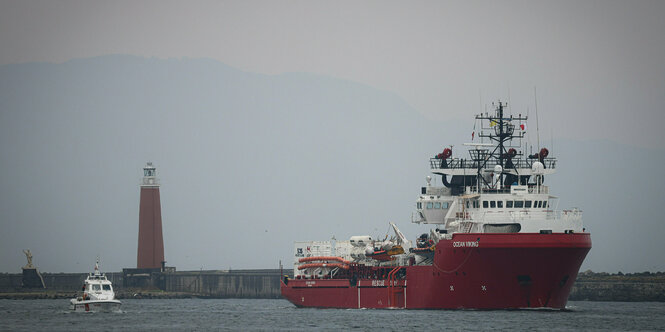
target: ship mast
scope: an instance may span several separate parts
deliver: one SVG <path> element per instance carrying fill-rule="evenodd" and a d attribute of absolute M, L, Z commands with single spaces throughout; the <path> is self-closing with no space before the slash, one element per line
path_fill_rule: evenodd
<path fill-rule="evenodd" d="M 526 121 L 528 117 L 522 117 L 521 114 L 516 117 L 510 116 L 511 117 L 504 116 L 504 108 L 508 106 L 507 103 L 498 102 L 498 106 L 496 106 L 494 115 L 484 114 L 476 115 L 476 119 L 484 120 L 488 120 L 490 124 L 490 128 L 481 128 L 484 129 L 489 129 L 494 127 L 494 133 L 491 132 L 487 133 L 483 130 L 479 133 L 479 137 L 484 137 L 496 142 L 498 143 L 495 148 L 488 157 L 484 159 L 482 166 L 478 168 L 479 170 L 479 177 L 482 178 L 480 171 L 484 169 L 489 159 L 493 158 L 497 159 L 497 165 L 500 165 L 502 170 L 505 169 L 505 165 L 504 161 L 508 151 L 505 148 L 507 142 L 511 141 L 514 138 L 524 138 L 524 131 L 519 131 L 516 135 L 512 121 Z M 504 179 L 503 170 L 499 175 L 499 183 L 503 183 Z"/>

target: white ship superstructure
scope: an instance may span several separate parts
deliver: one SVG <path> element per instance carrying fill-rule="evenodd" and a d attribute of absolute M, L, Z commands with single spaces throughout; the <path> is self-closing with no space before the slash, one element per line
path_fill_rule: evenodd
<path fill-rule="evenodd" d="M 412 221 L 416 223 L 437 224 L 440 233 L 512 233 L 583 232 L 581 211 L 577 209 L 559 211 L 555 209 L 558 198 L 550 194 L 549 187 L 544 184 L 544 177 L 555 173 L 557 160 L 549 155 L 549 151 L 543 147 L 536 153 L 525 156 L 524 148 L 519 145 L 510 145 L 515 138 L 518 142 L 524 137 L 523 124 L 527 117 L 504 116 L 504 104 L 499 102 L 494 115 L 477 115 L 476 120 L 487 120 L 491 127 L 486 127 L 478 134 L 479 138 L 487 138 L 491 143 L 465 143 L 469 148 L 469 158 L 452 158 L 452 148 L 448 148 L 430 160 L 431 173 L 441 176 L 443 186 L 435 186 L 431 184 L 432 177 L 427 176 L 427 186 L 423 187 L 416 205 L 417 209 Z M 519 122 L 516 130 L 515 121 Z"/>

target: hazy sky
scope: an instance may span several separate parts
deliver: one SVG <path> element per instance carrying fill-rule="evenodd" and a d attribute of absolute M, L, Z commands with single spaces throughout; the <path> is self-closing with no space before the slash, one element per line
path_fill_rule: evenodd
<path fill-rule="evenodd" d="M 289 256 L 293 240 L 325 240 L 331 235 L 379 234 L 390 220 L 411 231 L 415 225 L 405 225 L 427 169 L 425 158 L 445 144 L 458 144 L 470 138 L 473 116 L 495 100 L 511 101 L 512 113 L 535 115 L 534 86 L 537 90 L 540 134 L 543 140 L 554 139 L 570 149 L 562 152 L 560 187 L 553 190 L 562 195 L 563 208 L 578 206 L 585 210 L 585 224 L 593 230 L 594 248 L 583 267 L 609 271 L 663 270 L 662 260 L 652 254 L 636 260 L 631 250 L 636 242 L 647 252 L 663 252 L 664 227 L 657 207 L 663 206 L 665 181 L 657 175 L 664 159 L 665 84 L 665 1 L 233 1 L 0 1 L 0 95 L 0 169 L 0 271 L 15 272 L 24 261 L 20 249 L 29 245 L 47 271 L 87 271 L 89 258 L 78 252 L 83 243 L 103 249 L 117 246 L 109 267 L 114 270 L 134 265 L 138 211 L 138 184 L 145 161 L 154 160 L 165 183 L 162 195 L 167 260 L 180 268 L 274 267 L 275 257 L 260 254 L 266 249 L 251 245 L 244 252 L 259 259 L 219 255 L 218 247 L 241 247 L 254 235 L 281 257 Z M 93 226 L 101 229 L 111 224 L 112 236 L 90 240 L 78 234 Z M 274 197 L 255 196 L 264 210 L 242 198 L 255 195 L 255 188 L 266 190 Z M 11 65 L 34 62 L 65 63 L 59 66 Z M 197 172 L 213 174 L 211 187 Z M 312 188 L 321 188 L 321 196 L 306 195 Z M 320 160 L 326 160 L 325 174 L 318 173 Z M 111 54 L 127 54 L 139 57 L 98 57 Z M 527 131 L 533 140 L 535 122 Z M 176 61 L 183 58 L 216 60 Z M 339 137 L 339 127 L 350 131 Z"/>
<path fill-rule="evenodd" d="M 537 87 L 541 130 L 549 136 L 579 139 L 606 138 L 631 144 L 659 147 L 665 136 L 660 127 L 665 120 L 665 1 L 602 1 L 193 1 L 2 1 L 0 7 L 0 64 L 40 61 L 61 62 L 76 58 L 119 53 L 155 57 L 208 57 L 247 71 L 262 73 L 307 72 L 348 79 L 394 92 L 431 119 L 463 118 L 480 110 L 493 99 L 511 100 L 515 114 L 534 110 L 534 87 Z"/>

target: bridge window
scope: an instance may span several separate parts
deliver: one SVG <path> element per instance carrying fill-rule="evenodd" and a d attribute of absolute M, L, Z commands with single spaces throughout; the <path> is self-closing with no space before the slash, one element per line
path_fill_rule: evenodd
<path fill-rule="evenodd" d="M 111 289 L 111 285 L 104 284 L 103 286 L 102 284 L 103 290 L 110 291 Z"/>
<path fill-rule="evenodd" d="M 506 202 L 506 207 L 509 208 L 513 208 L 513 201 L 511 200 L 507 201 Z"/>
<path fill-rule="evenodd" d="M 503 201 L 497 201 L 497 207 L 499 208 L 503 208 Z"/>
<path fill-rule="evenodd" d="M 428 209 L 432 209 L 433 207 L 433 203 L 431 202 L 427 202 L 426 208 Z"/>
<path fill-rule="evenodd" d="M 490 207 L 492 208 L 496 208 L 496 202 L 494 201 L 490 201 Z"/>
<path fill-rule="evenodd" d="M 422 209 L 422 203 L 421 202 L 417 202 L 417 209 L 420 209 L 418 210 Z"/>
<path fill-rule="evenodd" d="M 449 208 L 449 202 L 442 202 L 441 205 L 442 203 L 442 208 L 445 209 Z"/>
<path fill-rule="evenodd" d="M 483 208 L 488 208 L 488 201 L 483 201 Z"/>
<path fill-rule="evenodd" d="M 475 208 L 479 208 L 480 203 L 479 202 L 478 200 L 474 200 L 473 203 L 473 207 Z"/>
<path fill-rule="evenodd" d="M 526 201 L 525 202 L 525 208 L 531 208 L 532 204 L 532 201 L 528 200 Z"/>
<path fill-rule="evenodd" d="M 434 204 L 434 208 L 436 209 L 440 209 L 441 207 L 441 202 L 437 202 Z"/>
<path fill-rule="evenodd" d="M 514 201 L 514 207 L 517 208 L 523 208 L 524 206 L 524 201 L 516 201 L 518 200 Z"/>
<path fill-rule="evenodd" d="M 536 201 L 535 209 L 536 208 L 541 208 L 542 206 L 542 201 Z"/>
<path fill-rule="evenodd" d="M 96 284 L 94 284 L 93 283 L 92 288 L 95 291 L 99 291 L 101 289 L 100 285 Z"/>
<path fill-rule="evenodd" d="M 544 201 L 543 204 L 544 202 L 544 207 L 546 207 L 546 208 L 551 206 L 549 205 L 548 201 Z"/>

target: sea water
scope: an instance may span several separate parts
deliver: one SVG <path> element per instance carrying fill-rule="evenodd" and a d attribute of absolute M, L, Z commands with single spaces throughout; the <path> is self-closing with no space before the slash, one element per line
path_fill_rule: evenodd
<path fill-rule="evenodd" d="M 657 330 L 665 330 L 665 303 L 595 302 L 569 302 L 567 310 L 562 311 L 540 310 L 449 310 L 321 309 L 297 308 L 285 300 L 217 299 L 131 299 L 123 300 L 121 311 L 109 313 L 75 313 L 68 310 L 69 299 L 53 300 L 0 300 L 0 331 L 35 331 L 184 330 L 335 330 L 357 329 L 371 331 L 494 330 Z"/>

